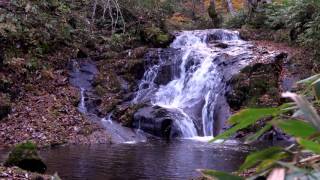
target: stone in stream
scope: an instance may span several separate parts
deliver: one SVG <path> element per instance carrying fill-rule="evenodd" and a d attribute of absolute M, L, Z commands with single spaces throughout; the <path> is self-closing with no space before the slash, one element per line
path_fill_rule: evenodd
<path fill-rule="evenodd" d="M 177 121 L 180 117 L 184 116 L 176 110 L 163 108 L 159 106 L 148 106 L 142 108 L 137 111 L 134 115 L 133 127 L 137 129 L 140 129 L 148 133 L 155 135 L 159 137 L 163 137 L 169 139 L 176 137 L 180 137 L 181 135 L 181 130 L 175 125 L 175 121 Z"/>
<path fill-rule="evenodd" d="M 21 168 L 22 169 L 27 170 L 33 172 L 43 173 L 46 171 L 47 167 L 41 159 L 38 154 L 36 145 L 31 142 L 27 142 L 25 143 L 19 144 L 10 152 L 9 156 L 4 165 L 8 167 L 17 166 Z"/>

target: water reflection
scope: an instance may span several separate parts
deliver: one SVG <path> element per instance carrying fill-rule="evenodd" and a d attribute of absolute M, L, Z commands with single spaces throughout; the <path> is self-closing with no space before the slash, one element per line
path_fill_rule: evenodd
<path fill-rule="evenodd" d="M 48 166 L 49 173 L 53 173 L 57 171 L 63 179 L 92 179 L 96 180 L 103 179 L 187 179 L 200 175 L 194 170 L 201 168 L 208 168 L 226 171 L 232 171 L 236 170 L 243 160 L 248 151 L 248 148 L 237 144 L 222 145 L 214 144 L 209 144 L 202 142 L 197 142 L 189 140 L 171 142 L 155 141 L 146 143 L 107 145 L 81 146 L 66 146 L 48 150 L 41 152 L 42 157 L 44 158 Z"/>

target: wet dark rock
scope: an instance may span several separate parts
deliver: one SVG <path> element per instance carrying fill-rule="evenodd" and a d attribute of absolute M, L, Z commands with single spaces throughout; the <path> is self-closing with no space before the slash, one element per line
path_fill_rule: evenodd
<path fill-rule="evenodd" d="M 18 144 L 10 153 L 8 158 L 5 163 L 5 166 L 9 167 L 13 166 L 17 166 L 25 170 L 27 170 L 33 172 L 43 173 L 46 171 L 47 167 L 41 159 L 38 154 L 36 145 L 30 142 L 25 142 L 27 143 Z"/>
<path fill-rule="evenodd" d="M 93 81 L 95 76 L 98 72 L 97 68 L 96 67 L 91 61 L 91 59 L 87 58 L 89 59 L 73 60 L 68 64 L 70 71 L 70 76 L 69 80 L 72 85 L 79 88 L 87 89 L 91 89 L 91 85 Z"/>
<path fill-rule="evenodd" d="M 85 48 L 81 48 L 78 50 L 77 57 L 78 58 L 88 58 L 89 54 L 89 50 Z"/>
<path fill-rule="evenodd" d="M 216 43 L 215 46 L 216 47 L 224 49 L 228 48 L 228 45 L 224 43 L 220 42 L 218 43 Z"/>
<path fill-rule="evenodd" d="M 214 118 L 213 116 L 214 122 L 214 126 L 213 135 L 215 136 L 219 134 L 225 125 L 224 124 L 226 121 L 231 115 L 230 108 L 227 102 L 225 97 L 223 96 L 219 96 L 216 104 L 214 110 Z"/>
<path fill-rule="evenodd" d="M 134 115 L 133 127 L 139 129 L 143 130 L 143 131 L 159 137 L 161 137 L 169 139 L 181 136 L 181 132 L 179 128 L 175 125 L 175 121 L 176 121 L 183 116 L 181 113 L 174 109 L 167 109 L 157 106 L 147 106 L 138 110 Z"/>
<path fill-rule="evenodd" d="M 126 74 L 131 76 L 135 79 L 137 80 L 142 78 L 144 73 L 144 60 L 142 59 L 132 59 L 128 61 L 124 68 L 125 68 L 125 70 Z"/>
<path fill-rule="evenodd" d="M 150 49 L 148 53 L 146 54 L 145 59 L 145 67 L 146 69 L 156 64 L 160 65 L 159 66 L 157 75 L 154 81 L 157 85 L 165 85 L 171 81 L 173 77 L 178 76 L 180 72 L 180 65 L 179 67 L 180 62 L 178 60 L 177 62 L 177 57 L 181 56 L 181 51 L 176 49 L 170 48 L 166 49 L 160 49 L 162 50 L 156 49 Z M 189 64 L 187 68 L 193 65 Z"/>
<path fill-rule="evenodd" d="M 172 79 L 174 72 L 173 73 L 171 65 L 164 65 L 162 66 L 160 67 L 162 68 L 159 68 L 157 77 L 156 78 L 154 82 L 159 85 L 164 85 L 170 82 Z"/>
<path fill-rule="evenodd" d="M 251 106 L 255 107 L 264 106 L 277 105 L 279 101 L 280 96 L 279 87 L 279 82 L 280 76 L 282 69 L 282 60 L 287 56 L 280 54 L 274 57 L 274 61 L 266 64 L 261 63 L 257 63 L 246 67 L 247 68 L 242 69 L 240 73 L 233 77 L 229 82 L 231 86 L 232 90 L 228 91 L 226 95 L 228 103 L 232 109 L 237 110 L 244 106 Z"/>

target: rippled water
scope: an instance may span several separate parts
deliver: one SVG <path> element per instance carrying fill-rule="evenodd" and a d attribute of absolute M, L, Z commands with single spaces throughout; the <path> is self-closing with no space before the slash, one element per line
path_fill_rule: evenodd
<path fill-rule="evenodd" d="M 93 179 L 91 180 L 116 179 L 171 179 L 175 180 L 180 179 L 188 179 L 199 176 L 199 173 L 195 170 L 208 168 L 226 171 L 232 171 L 236 170 L 243 160 L 248 151 L 247 147 L 234 143 L 224 145 L 218 144 L 209 144 L 206 142 L 201 142 L 190 140 L 179 140 L 172 142 L 167 142 L 158 140 L 146 143 L 128 144 L 103 145 L 85 146 L 71 146 L 59 147 L 40 152 L 48 167 L 48 173 L 52 173 L 57 172 L 64 179 Z"/>

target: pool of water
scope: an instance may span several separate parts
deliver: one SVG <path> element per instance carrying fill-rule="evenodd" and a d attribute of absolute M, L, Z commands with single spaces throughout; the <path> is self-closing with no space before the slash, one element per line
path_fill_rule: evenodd
<path fill-rule="evenodd" d="M 225 171 L 233 171 L 237 169 L 243 161 L 245 156 L 250 150 L 248 147 L 232 142 L 224 144 L 209 144 L 206 142 L 202 142 L 190 140 L 179 140 L 171 142 L 157 140 L 143 143 L 134 143 L 107 145 L 75 146 L 64 146 L 41 151 L 41 155 L 48 167 L 48 173 L 52 174 L 58 172 L 59 176 L 64 179 L 90 179 L 94 180 L 113 179 L 180 179 L 189 179 L 200 176 L 196 169 L 215 169 Z"/>

